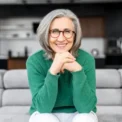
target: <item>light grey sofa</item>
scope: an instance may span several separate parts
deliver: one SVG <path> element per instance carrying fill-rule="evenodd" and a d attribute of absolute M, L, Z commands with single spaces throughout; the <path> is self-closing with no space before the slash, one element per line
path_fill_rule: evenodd
<path fill-rule="evenodd" d="M 18 69 L 20 70 L 10 70 L 6 71 L 4 70 L 0 71 L 0 122 L 28 122 L 29 118 L 29 114 L 28 114 L 30 103 L 31 105 L 31 96 L 28 84 L 27 72 L 24 70 Z M 97 107 L 97 113 L 99 121 L 100 122 L 122 122 L 122 69 L 117 70 L 115 69 L 96 69 L 96 73 L 97 85 L 96 83 L 97 89 L 97 96 L 98 100 Z"/>

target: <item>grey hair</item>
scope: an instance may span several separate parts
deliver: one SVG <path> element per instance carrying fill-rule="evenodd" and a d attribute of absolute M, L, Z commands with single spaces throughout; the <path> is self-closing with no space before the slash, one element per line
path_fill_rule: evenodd
<path fill-rule="evenodd" d="M 80 23 L 78 18 L 71 10 L 65 9 L 57 9 L 55 10 L 54 10 L 48 13 L 41 21 L 37 29 L 37 36 L 39 40 L 40 44 L 44 50 L 45 51 L 45 55 L 44 55 L 47 59 L 51 59 L 53 56 L 53 50 L 50 48 L 48 39 L 49 29 L 52 22 L 55 18 L 63 17 L 67 17 L 71 19 L 73 21 L 75 28 L 76 35 L 75 38 L 74 43 L 70 51 L 71 51 L 73 56 L 76 57 L 77 55 L 78 48 L 80 47 L 81 43 L 82 34 L 81 29 Z"/>

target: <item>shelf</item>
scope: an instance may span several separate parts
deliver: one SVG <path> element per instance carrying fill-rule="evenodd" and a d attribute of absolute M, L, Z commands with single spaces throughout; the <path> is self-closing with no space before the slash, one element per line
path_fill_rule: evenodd
<path fill-rule="evenodd" d="M 13 40 L 35 40 L 37 39 L 33 37 L 31 38 L 0 38 L 0 41 L 4 41 Z"/>
<path fill-rule="evenodd" d="M 106 58 L 108 56 L 122 56 L 122 53 L 118 54 L 106 54 Z"/>
<path fill-rule="evenodd" d="M 18 56 L 20 57 L 9 57 L 8 60 L 23 60 L 24 58 L 24 60 L 28 58 L 29 57 L 24 57 Z"/>
<path fill-rule="evenodd" d="M 109 69 L 107 68 L 114 69 L 112 68 L 117 69 L 118 69 L 122 68 L 122 65 L 105 65 L 105 68 Z"/>

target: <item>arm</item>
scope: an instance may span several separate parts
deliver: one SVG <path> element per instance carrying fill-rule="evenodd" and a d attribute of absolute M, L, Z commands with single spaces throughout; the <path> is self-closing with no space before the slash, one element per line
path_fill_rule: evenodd
<path fill-rule="evenodd" d="M 28 59 L 26 63 L 27 70 L 29 83 L 30 88 L 32 95 L 32 101 L 37 111 L 39 111 L 41 113 L 51 113 L 52 110 L 55 104 L 57 96 L 58 90 L 58 81 L 59 75 L 52 75 L 48 70 L 46 77 L 44 74 L 43 69 L 42 69 L 38 67 L 39 65 L 37 66 L 35 61 L 30 59 Z"/>
<path fill-rule="evenodd" d="M 94 58 L 90 58 L 92 59 L 87 60 L 83 67 L 82 66 L 82 70 L 74 72 L 72 72 L 73 80 L 72 78 L 73 86 L 73 101 L 76 108 L 79 113 L 89 112 L 93 109 L 96 104 L 97 100 L 96 95 L 96 82 L 95 67 L 95 63 Z M 84 109 L 81 108 L 86 108 Z"/>

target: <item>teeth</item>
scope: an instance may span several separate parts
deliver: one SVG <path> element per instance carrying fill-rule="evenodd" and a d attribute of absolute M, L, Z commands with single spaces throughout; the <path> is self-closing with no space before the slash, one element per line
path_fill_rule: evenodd
<path fill-rule="evenodd" d="M 59 46 L 66 46 L 64 45 L 56 45 Z"/>
<path fill-rule="evenodd" d="M 66 44 L 60 45 L 62 44 L 58 45 L 57 43 L 57 46 L 66 46 Z"/>

